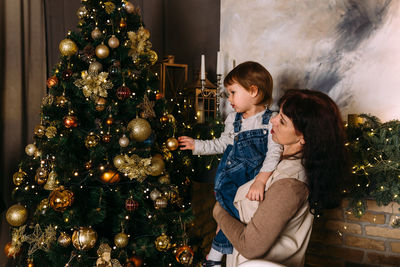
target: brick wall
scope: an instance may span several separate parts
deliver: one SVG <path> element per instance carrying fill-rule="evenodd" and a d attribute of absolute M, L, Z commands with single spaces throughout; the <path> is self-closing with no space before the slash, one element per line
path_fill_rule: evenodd
<path fill-rule="evenodd" d="M 343 201 L 341 208 L 331 210 L 321 218 L 315 220 L 314 226 L 310 242 L 306 256 L 306 266 L 400 266 L 400 228 L 393 228 L 392 224 L 395 219 L 400 218 L 399 204 L 393 203 L 387 206 L 378 206 L 376 202 L 372 200 L 368 200 L 368 210 L 360 219 L 345 210 L 348 204 L 348 201 Z"/>

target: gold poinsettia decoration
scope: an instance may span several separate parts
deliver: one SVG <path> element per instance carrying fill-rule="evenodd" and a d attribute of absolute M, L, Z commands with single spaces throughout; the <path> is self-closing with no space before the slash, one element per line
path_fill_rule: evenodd
<path fill-rule="evenodd" d="M 149 50 L 152 46 L 151 42 L 149 40 L 150 36 L 150 32 L 142 26 L 135 32 L 132 31 L 128 32 L 128 36 L 131 44 L 131 48 L 128 54 L 130 56 L 135 60 L 139 55 L 144 53 Z"/>
<path fill-rule="evenodd" d="M 123 154 L 124 162 L 118 166 L 118 171 L 119 171 L 129 177 L 131 180 L 134 179 L 138 180 L 139 182 L 143 182 L 146 177 L 147 177 L 148 173 L 147 167 L 151 165 L 151 158 L 142 158 L 135 154 L 129 157 L 129 156 L 125 154 L 124 156 Z"/>
<path fill-rule="evenodd" d="M 84 96 L 90 98 L 93 100 L 99 99 L 97 98 L 100 97 L 106 98 L 108 95 L 107 90 L 112 89 L 113 85 L 111 81 L 107 80 L 108 74 L 107 72 L 102 72 L 98 74 L 89 74 L 88 71 L 83 71 L 81 75 L 82 79 L 77 79 L 74 83 L 78 88 L 82 89 Z"/>

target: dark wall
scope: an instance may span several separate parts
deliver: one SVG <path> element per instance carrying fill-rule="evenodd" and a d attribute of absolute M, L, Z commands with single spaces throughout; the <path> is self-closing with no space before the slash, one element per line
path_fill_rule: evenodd
<path fill-rule="evenodd" d="M 162 58 L 166 55 L 174 55 L 176 63 L 188 64 L 189 68 L 189 81 L 194 80 L 194 73 L 198 72 L 200 68 L 200 58 L 201 54 L 205 54 L 206 60 L 206 69 L 208 79 L 215 82 L 216 60 L 216 55 L 219 48 L 220 14 L 220 0 L 130 0 L 133 4 L 141 9 L 144 23 L 146 28 L 150 31 L 151 35 L 150 39 L 156 52 Z M 45 0 L 46 6 L 48 69 L 51 70 L 58 61 L 59 57 L 58 44 L 63 39 L 69 30 L 75 30 L 78 23 L 76 12 L 80 5 L 80 0 Z"/>

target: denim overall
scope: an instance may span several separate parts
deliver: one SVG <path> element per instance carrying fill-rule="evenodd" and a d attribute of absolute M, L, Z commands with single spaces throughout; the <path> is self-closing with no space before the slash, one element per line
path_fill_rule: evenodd
<path fill-rule="evenodd" d="M 242 113 L 237 113 L 234 123 L 234 133 L 240 133 L 235 136 L 233 145 L 228 145 L 224 153 L 217 170 L 214 187 L 216 199 L 224 209 L 236 218 L 240 220 L 238 210 L 234 207 L 233 203 L 237 190 L 240 186 L 255 178 L 259 172 L 265 159 L 268 148 L 268 129 L 256 129 L 240 132 L 242 120 Z M 215 237 L 212 244 L 212 248 L 224 254 L 231 254 L 234 248 L 222 231 L 221 229 Z M 262 122 L 265 126 L 268 124 L 272 113 L 268 108 L 262 116 Z"/>

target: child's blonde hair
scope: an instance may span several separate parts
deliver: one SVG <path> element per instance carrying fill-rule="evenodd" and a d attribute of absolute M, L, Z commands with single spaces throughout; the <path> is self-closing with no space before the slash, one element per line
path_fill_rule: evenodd
<path fill-rule="evenodd" d="M 235 83 L 239 84 L 248 91 L 251 91 L 251 86 L 256 86 L 258 89 L 258 95 L 259 99 L 258 104 L 265 104 L 269 107 L 272 103 L 273 80 L 270 74 L 267 69 L 260 64 L 256 62 L 251 61 L 247 61 L 240 64 L 230 71 L 224 80 L 224 86 L 226 87 Z"/>

